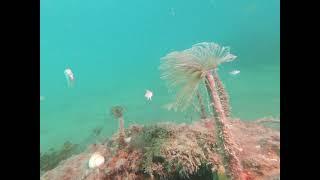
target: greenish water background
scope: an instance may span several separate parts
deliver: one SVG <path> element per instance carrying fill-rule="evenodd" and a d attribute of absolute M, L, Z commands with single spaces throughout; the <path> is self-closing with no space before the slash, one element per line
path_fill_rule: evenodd
<path fill-rule="evenodd" d="M 111 106 L 120 104 L 126 107 L 127 111 L 125 115 L 126 125 L 134 123 L 148 124 L 163 121 L 186 122 L 193 121 L 188 114 L 170 112 L 161 107 L 172 100 L 169 95 L 165 83 L 160 78 L 159 66 L 161 57 L 173 50 L 182 50 L 190 47 L 194 44 L 205 41 L 209 42 L 213 41 L 225 46 L 230 46 L 232 53 L 238 56 L 236 61 L 224 64 L 218 71 L 231 97 L 233 116 L 246 120 L 251 120 L 267 116 L 279 116 L 280 110 L 280 0 L 240 0 L 236 1 L 226 0 L 88 0 L 41 0 L 40 25 L 40 37 L 41 77 L 40 91 L 45 100 L 40 102 L 41 106 L 40 117 L 41 124 L 40 135 L 41 150 L 46 150 L 51 147 L 59 146 L 65 141 L 80 142 L 88 136 L 94 127 L 103 126 L 103 133 L 108 136 L 117 131 L 118 123 L 108 114 Z M 63 71 L 70 66 L 75 75 L 77 85 L 73 88 L 68 88 Z M 143 96 L 147 88 L 154 92 L 153 101 L 147 102 Z M 229 72 L 236 69 L 241 70 L 240 74 L 232 77 Z M 198 116 L 192 119 L 197 120 Z"/>

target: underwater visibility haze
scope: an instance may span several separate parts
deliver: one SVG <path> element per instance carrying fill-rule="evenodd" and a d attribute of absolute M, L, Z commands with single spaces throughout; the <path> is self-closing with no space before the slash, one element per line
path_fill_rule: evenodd
<path fill-rule="evenodd" d="M 125 1 L 111 0 L 40 0 L 40 141 L 41 153 L 48 152 L 61 147 L 72 149 L 74 144 L 86 146 L 93 143 L 98 143 L 107 137 L 111 140 L 114 134 L 119 134 L 119 147 L 125 148 L 127 143 L 131 141 L 136 142 L 134 133 L 128 130 L 134 125 L 153 127 L 155 123 L 166 122 L 179 124 L 184 123 L 191 130 L 182 134 L 196 133 L 196 128 L 211 127 L 210 123 L 189 127 L 189 125 L 211 117 L 216 120 L 214 126 L 229 118 L 236 119 L 243 122 L 280 120 L 280 0 L 261 1 L 257 0 L 138 0 Z M 236 157 L 228 165 L 235 167 L 227 170 L 233 178 L 237 179 L 237 164 L 247 170 L 242 160 L 246 156 L 239 156 L 242 166 Z M 96 161 L 90 161 L 90 168 L 105 163 L 99 155 L 95 155 Z M 178 125 L 160 132 L 167 136 L 169 132 L 183 132 L 176 129 L 182 128 Z M 228 146 L 228 133 L 218 141 Z M 153 177 L 151 169 L 145 168 L 145 172 Z M 154 129 L 140 131 L 152 134 Z M 147 140 L 147 138 L 138 133 L 137 137 Z M 225 132 L 224 127 L 213 130 Z M 233 146 L 230 142 L 229 152 L 233 152 Z M 224 91 L 228 92 L 225 98 L 221 95 Z M 239 130 L 233 129 L 231 133 L 237 134 Z M 217 106 L 221 101 L 221 113 Z M 237 139 L 233 141 L 241 143 L 242 139 Z M 197 170 L 187 171 L 190 175 Z M 71 155 L 67 155 L 59 158 L 65 159 Z M 183 141 L 182 135 L 176 138 Z M 225 150 L 222 156 L 229 154 Z M 210 83 L 210 78 L 216 85 Z"/>

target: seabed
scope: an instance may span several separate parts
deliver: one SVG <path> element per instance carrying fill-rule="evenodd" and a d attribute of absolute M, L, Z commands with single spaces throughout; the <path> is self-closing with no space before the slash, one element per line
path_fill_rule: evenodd
<path fill-rule="evenodd" d="M 191 124 L 183 124 L 163 123 L 147 126 L 133 125 L 125 130 L 125 137 L 129 139 L 122 146 L 119 139 L 119 133 L 114 134 L 111 139 L 104 140 L 100 143 L 92 144 L 83 152 L 77 152 L 77 145 L 70 143 L 66 143 L 60 151 L 52 151 L 41 156 L 41 180 L 67 180 L 71 179 L 88 180 L 105 180 L 126 179 L 131 180 L 138 179 L 166 179 L 170 180 L 195 179 L 207 180 L 222 179 L 232 179 L 229 175 L 219 152 L 221 147 L 217 146 L 215 135 L 214 121 L 211 119 L 203 119 Z M 252 122 L 244 122 L 236 119 L 232 119 L 227 123 L 238 147 L 237 155 L 241 162 L 243 173 L 247 175 L 245 179 L 280 179 L 280 135 L 279 131 L 260 124 L 259 120 Z M 93 153 L 100 153 L 105 159 L 105 163 L 97 168 L 89 168 L 88 161 Z M 264 122 L 268 123 L 268 119 L 264 119 Z"/>

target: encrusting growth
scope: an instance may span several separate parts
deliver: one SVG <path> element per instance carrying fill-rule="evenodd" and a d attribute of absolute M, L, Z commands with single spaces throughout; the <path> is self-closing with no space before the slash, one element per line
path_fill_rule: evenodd
<path fill-rule="evenodd" d="M 233 138 L 227 126 L 227 122 L 228 120 L 225 114 L 221 103 L 219 97 L 218 92 L 216 91 L 214 79 L 211 73 L 207 73 L 206 77 L 209 83 L 211 90 L 212 96 L 211 94 L 212 102 L 213 102 L 215 106 L 214 110 L 216 110 L 218 114 L 219 118 L 215 118 L 215 123 L 217 131 L 217 140 L 219 147 L 223 147 L 224 148 L 224 152 L 222 152 L 225 160 L 227 161 L 227 165 L 230 172 L 229 172 L 234 179 L 242 179 L 241 177 L 242 171 L 241 164 L 236 154 L 235 146 L 236 147 L 237 146 L 233 140 Z"/>
<path fill-rule="evenodd" d="M 216 84 L 218 93 L 220 98 L 221 103 L 225 113 L 226 117 L 230 117 L 231 115 L 231 109 L 229 101 L 229 97 L 227 91 L 226 91 L 224 86 L 218 75 L 218 74 L 215 69 L 213 72 L 213 77 Z"/>
<path fill-rule="evenodd" d="M 67 179 L 90 180 L 117 180 L 124 179 L 133 180 L 153 179 L 179 180 L 193 179 L 210 180 L 217 179 L 221 180 L 226 179 L 237 179 L 233 176 L 228 178 L 226 169 L 223 165 L 224 157 L 220 155 L 216 135 L 214 121 L 207 119 L 187 124 L 163 123 L 159 123 L 152 125 L 133 125 L 125 129 L 126 136 L 133 138 L 123 149 L 117 149 L 118 143 L 118 132 L 111 139 L 90 145 L 86 150 L 79 154 L 74 155 L 65 160 L 52 170 L 42 171 L 40 180 Z M 229 123 L 232 125 L 229 129 L 233 134 L 235 142 L 241 144 L 244 153 L 238 154 L 243 166 L 243 171 L 248 176 L 242 180 L 265 179 L 279 179 L 280 171 L 280 132 L 262 126 L 256 123 L 251 123 L 234 119 Z M 90 168 L 90 159 L 95 152 L 100 154 L 100 160 L 104 159 L 98 167 Z M 57 155 L 49 159 L 54 162 Z"/>

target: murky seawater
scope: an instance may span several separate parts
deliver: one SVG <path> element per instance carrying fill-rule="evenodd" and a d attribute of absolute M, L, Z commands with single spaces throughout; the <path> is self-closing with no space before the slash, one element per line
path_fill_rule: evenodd
<path fill-rule="evenodd" d="M 241 0 L 237 1 L 225 0 L 135 0 L 128 1 L 108 0 L 41 0 L 41 94 L 44 98 L 40 101 L 41 107 L 41 150 L 45 150 L 51 147 L 59 146 L 67 140 L 74 142 L 81 142 L 88 137 L 94 128 L 102 126 L 104 135 L 110 135 L 118 129 L 117 121 L 113 119 L 109 112 L 111 107 L 115 105 L 122 105 L 126 108 L 125 119 L 126 126 L 133 123 L 147 124 L 162 121 L 189 122 L 195 120 L 200 117 L 186 113 L 170 112 L 162 107 L 172 100 L 164 81 L 160 79 L 160 73 L 158 69 L 161 57 L 174 50 L 184 50 L 199 42 L 216 42 L 223 46 L 231 46 L 231 52 L 238 57 L 235 61 L 223 64 L 219 70 L 219 74 L 231 97 L 233 116 L 247 121 L 266 116 L 278 116 L 280 112 L 280 39 L 279 0 L 260 1 L 256 0 Z M 63 72 L 68 66 L 72 69 L 76 80 L 73 88 L 69 88 Z M 146 101 L 144 94 L 146 89 L 152 90 L 154 94 L 152 101 Z M 240 74 L 234 75 L 228 73 L 234 70 L 240 70 Z"/>

